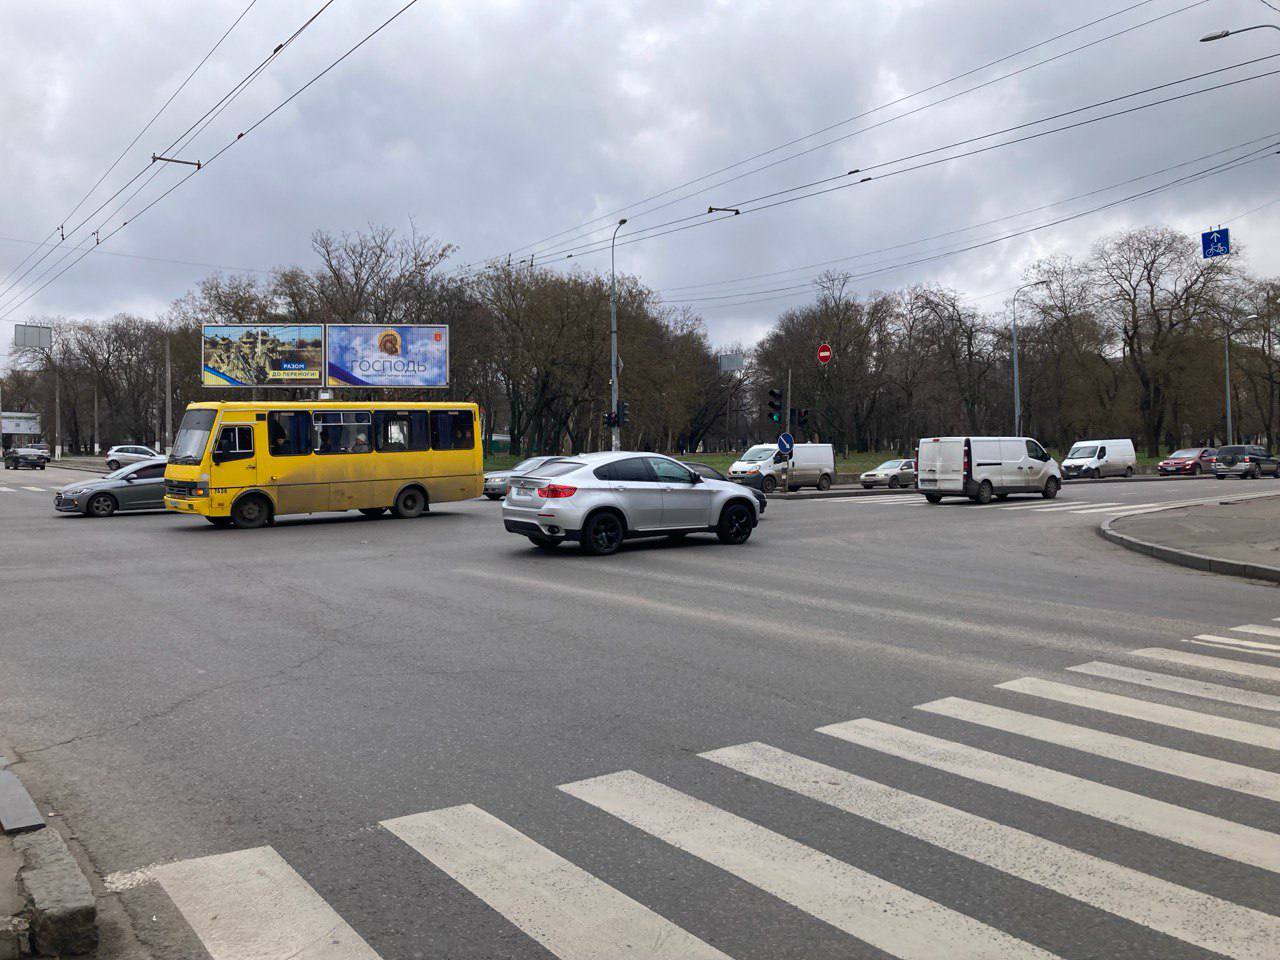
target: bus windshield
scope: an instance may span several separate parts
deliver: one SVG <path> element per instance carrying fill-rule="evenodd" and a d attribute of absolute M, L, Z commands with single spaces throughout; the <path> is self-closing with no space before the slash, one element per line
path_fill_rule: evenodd
<path fill-rule="evenodd" d="M 187 411 L 184 415 L 177 433 L 168 462 L 176 464 L 199 464 L 204 455 L 216 416 L 216 411 L 212 410 L 197 409 Z"/>

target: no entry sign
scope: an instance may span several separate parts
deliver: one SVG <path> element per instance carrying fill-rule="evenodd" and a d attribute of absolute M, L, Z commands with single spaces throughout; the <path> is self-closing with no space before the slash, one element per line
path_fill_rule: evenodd
<path fill-rule="evenodd" d="M 829 344 L 823 342 L 818 349 L 817 355 L 817 359 L 820 364 L 825 365 L 829 363 L 832 357 L 832 350 Z"/>

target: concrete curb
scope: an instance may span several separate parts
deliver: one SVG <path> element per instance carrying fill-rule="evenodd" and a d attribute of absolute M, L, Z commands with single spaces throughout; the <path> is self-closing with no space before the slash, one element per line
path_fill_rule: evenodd
<path fill-rule="evenodd" d="M 55 956 L 91 953 L 98 945 L 96 902 L 91 886 L 60 833 L 51 826 L 41 830 L 18 835 L 14 839 L 14 846 L 24 861 L 18 877 L 28 896 L 28 917 L 31 946 L 37 955 Z"/>
<path fill-rule="evenodd" d="M 1099 534 L 1109 541 L 1130 550 L 1167 562 L 1206 572 L 1251 579 L 1280 583 L 1280 567 L 1230 560 L 1178 549 L 1138 538 L 1115 530 L 1113 524 L 1133 516 L 1216 503 L 1227 504 L 1276 496 L 1280 494 L 1265 494 L 1248 497 L 1219 500 L 1208 500 L 1198 504 L 1186 504 L 1164 505 L 1104 520 L 1098 527 Z"/>

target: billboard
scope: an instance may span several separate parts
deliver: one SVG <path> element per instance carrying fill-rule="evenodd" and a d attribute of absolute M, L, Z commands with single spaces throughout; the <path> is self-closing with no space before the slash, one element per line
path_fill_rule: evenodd
<path fill-rule="evenodd" d="M 328 386 L 431 388 L 448 386 L 448 327 L 444 325 L 344 325 L 328 324 L 327 328 L 326 373 Z"/>
<path fill-rule="evenodd" d="M 245 325 L 205 324 L 202 333 L 202 382 L 205 386 L 232 387 L 302 387 L 323 385 L 324 327 L 320 324 L 249 324 Z"/>
<path fill-rule="evenodd" d="M 50 350 L 52 346 L 53 327 L 18 323 L 14 325 L 13 348 L 20 350 L 26 349 L 43 350 Z"/>
<path fill-rule="evenodd" d="M 2 412 L 0 416 L 0 434 L 28 436 L 38 436 L 42 434 L 40 414 L 36 412 Z"/>

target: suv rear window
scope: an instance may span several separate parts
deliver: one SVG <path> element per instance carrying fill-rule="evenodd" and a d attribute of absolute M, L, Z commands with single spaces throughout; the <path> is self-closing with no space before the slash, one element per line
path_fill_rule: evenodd
<path fill-rule="evenodd" d="M 1221 456 L 1238 456 L 1246 453 L 1246 447 L 1239 445 L 1233 445 L 1218 448 L 1218 454 Z"/>
<path fill-rule="evenodd" d="M 567 474 L 583 467 L 583 463 L 568 461 L 556 461 L 530 471 L 527 475 L 537 478 L 554 478 Z"/>

